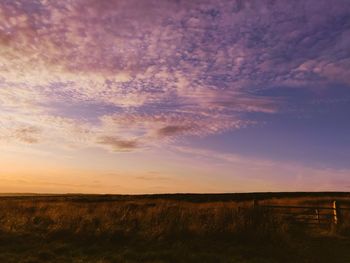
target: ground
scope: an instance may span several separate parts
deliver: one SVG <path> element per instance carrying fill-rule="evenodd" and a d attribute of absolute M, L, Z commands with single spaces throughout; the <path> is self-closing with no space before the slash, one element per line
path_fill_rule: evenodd
<path fill-rule="evenodd" d="M 276 220 L 275 215 L 263 212 L 251 206 L 256 195 L 251 198 L 247 196 L 232 196 L 205 195 L 199 196 L 102 197 L 95 196 L 25 197 L 0 197 L 0 263 L 11 263 L 82 262 L 101 263 L 194 263 L 198 262 L 229 263 L 278 263 L 282 262 L 297 263 L 350 263 L 350 241 L 349 228 L 340 229 L 318 228 L 311 230 L 307 228 L 292 227 L 285 222 Z M 285 197 L 282 193 L 278 198 L 268 195 L 261 197 L 260 203 L 275 203 L 287 205 L 329 205 L 336 197 L 342 207 L 346 207 L 350 200 L 347 194 L 337 196 L 328 194 Z M 343 213 L 343 226 L 348 220 L 348 214 Z"/>

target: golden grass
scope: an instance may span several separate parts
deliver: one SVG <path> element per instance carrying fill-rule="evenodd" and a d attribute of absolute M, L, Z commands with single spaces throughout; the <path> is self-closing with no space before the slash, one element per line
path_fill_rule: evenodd
<path fill-rule="evenodd" d="M 346 234 L 346 222 L 350 222 L 350 213 L 344 213 L 341 232 L 333 233 L 328 229 L 315 229 L 326 234 L 320 239 L 313 239 L 314 232 L 308 234 L 308 229 L 296 227 L 269 210 L 253 206 L 253 200 L 258 197 L 260 205 L 274 204 L 279 205 L 329 206 L 335 198 L 343 208 L 350 205 L 350 198 L 346 196 L 323 195 L 289 196 L 265 194 L 261 196 L 251 195 L 236 196 L 218 195 L 132 196 L 70 196 L 0 197 L 0 262 L 110 262 L 147 262 L 151 263 L 168 262 L 316 262 L 340 262 L 344 259 L 350 260 L 348 249 L 350 241 Z M 335 258 L 331 253 L 337 253 Z M 339 234 L 344 235 L 338 239 Z"/>
<path fill-rule="evenodd" d="M 275 235 L 287 232 L 289 227 L 278 215 L 261 209 L 254 209 L 252 200 L 211 201 L 197 202 L 159 198 L 149 198 L 135 197 L 124 200 L 116 200 L 110 199 L 99 200 L 92 197 L 71 199 L 63 197 L 57 198 L 40 197 L 36 198 L 26 197 L 22 198 L 0 198 L 0 232 L 21 235 L 35 234 L 42 235 L 74 235 L 97 236 L 126 237 L 155 238 L 185 236 L 197 236 L 258 235 Z M 333 197 L 322 196 L 324 197 L 266 198 L 258 204 L 301 205 L 310 204 L 315 205 L 330 206 Z M 345 203 L 349 198 L 337 198 Z"/>

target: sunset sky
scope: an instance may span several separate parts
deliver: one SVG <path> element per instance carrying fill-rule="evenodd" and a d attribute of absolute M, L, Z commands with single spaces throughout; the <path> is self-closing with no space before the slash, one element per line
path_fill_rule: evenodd
<path fill-rule="evenodd" d="M 0 192 L 77 193 L 132 193 L 217 192 L 293 191 L 350 191 L 350 0 L 183 0 L 0 0 Z"/>

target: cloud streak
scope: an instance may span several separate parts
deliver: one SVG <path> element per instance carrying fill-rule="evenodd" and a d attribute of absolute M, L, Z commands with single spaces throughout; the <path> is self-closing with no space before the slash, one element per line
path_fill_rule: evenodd
<path fill-rule="evenodd" d="M 130 151 L 134 149 L 138 148 L 138 144 L 136 140 L 129 140 L 131 139 L 126 140 L 115 137 L 103 136 L 105 137 L 100 137 L 97 142 L 98 144 L 105 145 L 112 147 L 113 150 L 117 152 Z"/>

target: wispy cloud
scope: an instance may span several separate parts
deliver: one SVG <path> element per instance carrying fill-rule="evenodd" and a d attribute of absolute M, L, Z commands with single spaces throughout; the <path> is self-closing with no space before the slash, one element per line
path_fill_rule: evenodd
<path fill-rule="evenodd" d="M 181 126 L 171 125 L 169 125 L 159 129 L 157 133 L 158 133 L 159 136 L 171 136 L 183 133 L 191 129 L 191 127 Z"/>
<path fill-rule="evenodd" d="M 278 191 L 348 191 L 350 169 L 338 169 L 310 166 L 288 161 L 278 161 L 260 158 L 255 158 L 238 154 L 220 152 L 208 149 L 178 146 L 173 148 L 174 151 L 185 155 L 183 158 L 190 155 L 193 163 L 196 167 L 202 167 L 207 170 L 212 172 L 221 171 L 220 178 L 226 178 L 220 189 L 227 189 L 227 191 L 258 191 L 271 191 L 271 189 L 278 189 Z M 230 180 L 234 181 L 230 184 Z M 227 173 L 226 177 L 223 175 Z M 237 185 L 233 184 L 235 181 Z"/>
<path fill-rule="evenodd" d="M 98 138 L 97 144 L 106 145 L 112 147 L 113 150 L 118 152 L 129 151 L 133 150 L 137 148 L 138 148 L 138 144 L 136 140 L 127 139 L 127 140 L 116 137 L 103 136 L 103 137 Z"/>
<path fill-rule="evenodd" d="M 40 130 L 38 128 L 31 126 L 29 127 L 25 127 L 16 129 L 13 136 L 17 139 L 21 141 L 26 143 L 33 144 L 38 142 L 38 138 L 40 134 Z"/>

